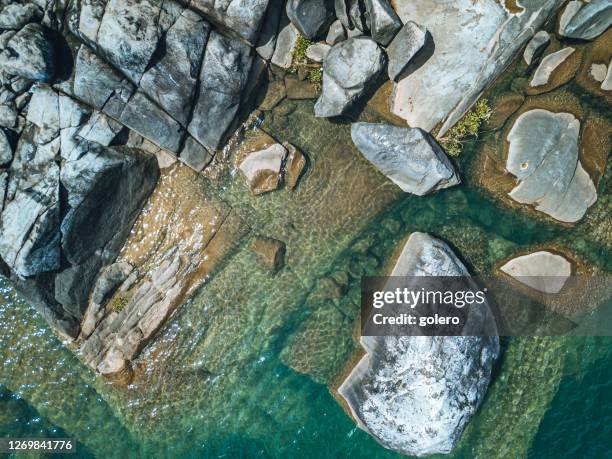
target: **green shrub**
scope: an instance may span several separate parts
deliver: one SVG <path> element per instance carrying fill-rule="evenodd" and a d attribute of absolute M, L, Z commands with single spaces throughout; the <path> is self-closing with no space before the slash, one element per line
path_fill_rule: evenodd
<path fill-rule="evenodd" d="M 438 139 L 441 145 L 450 156 L 457 157 L 461 153 L 463 143 L 472 138 L 477 138 L 481 125 L 491 117 L 492 112 L 487 99 L 480 99 L 477 103 L 467 114 L 448 131 L 445 136 Z"/>

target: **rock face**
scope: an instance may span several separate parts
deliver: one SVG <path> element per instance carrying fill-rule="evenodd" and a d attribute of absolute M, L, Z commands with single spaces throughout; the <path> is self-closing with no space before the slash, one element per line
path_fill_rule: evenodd
<path fill-rule="evenodd" d="M 227 38 L 213 32 L 210 37 L 202 65 L 200 77 L 200 90 L 195 105 L 192 119 L 189 125 L 189 131 L 202 145 L 210 150 L 218 149 L 238 110 L 243 91 L 247 82 L 251 64 L 250 48 L 239 41 Z"/>
<path fill-rule="evenodd" d="M 396 80 L 406 68 L 416 55 L 425 45 L 428 38 L 428 34 L 427 30 L 412 21 L 408 21 L 397 34 L 386 50 L 389 59 L 388 68 L 388 75 L 391 80 Z"/>
<path fill-rule="evenodd" d="M 504 264 L 499 270 L 511 276 L 520 282 L 534 289 L 544 293 L 558 293 L 563 287 L 566 281 L 571 274 L 571 263 L 563 257 L 547 251 L 539 251 L 522 256 L 513 259 Z"/>
<path fill-rule="evenodd" d="M 253 45 L 257 42 L 258 33 L 260 29 L 269 4 L 271 0 L 253 0 L 246 2 L 239 0 L 227 0 L 222 2 L 218 2 L 214 0 L 193 0 L 189 4 L 192 8 L 203 13 L 218 23 L 224 28 L 229 29 L 243 38 Z"/>
<path fill-rule="evenodd" d="M 444 152 L 430 135 L 417 128 L 403 128 L 384 124 L 354 123 L 351 128 L 351 134 L 353 142 L 365 157 L 404 191 L 421 196 L 434 191 L 459 184 L 460 180 L 452 164 Z"/>
<path fill-rule="evenodd" d="M 371 337 L 363 336 L 360 341 L 367 353 L 357 364 L 338 390 L 347 403 L 358 425 L 385 447 L 410 456 L 420 456 L 450 452 L 483 399 L 490 381 L 492 366 L 499 352 L 499 341 L 497 337 L 462 336 L 458 337 L 395 336 Z M 445 243 L 423 233 L 413 233 L 408 240 L 391 275 L 396 276 L 469 276 L 466 268 Z"/>
<path fill-rule="evenodd" d="M 592 40 L 604 32 L 612 23 L 612 3 L 608 0 L 593 0 L 587 2 L 576 0 L 569 2 L 562 14 L 559 21 L 559 34 L 571 38 L 588 40 Z"/>
<path fill-rule="evenodd" d="M 10 269 L 17 287 L 59 331 L 72 337 L 76 336 L 95 278 L 102 267 L 112 262 L 117 255 L 146 199 L 155 185 L 157 178 L 157 163 L 154 156 L 135 150 L 108 147 L 117 134 L 110 125 L 101 123 L 99 115 L 68 97 L 43 85 L 35 88 L 29 107 L 26 125 L 17 145 L 14 157 L 10 165 L 10 177 L 5 205 L 0 218 L 0 255 Z M 98 139 L 101 143 L 94 143 L 80 138 L 81 131 L 85 137 Z"/>
<path fill-rule="evenodd" d="M 315 39 L 326 31 L 335 18 L 332 5 L 329 0 L 288 0 L 286 7 L 287 16 L 299 32 L 308 39 Z"/>
<path fill-rule="evenodd" d="M 545 31 L 538 31 L 528 43 L 525 49 L 523 56 L 524 60 L 528 66 L 530 65 L 538 59 L 544 51 L 550 42 L 550 38 L 549 34 Z"/>
<path fill-rule="evenodd" d="M 23 4 L 13 3 L 5 6 L 0 12 L 0 29 L 18 30 L 30 22 L 42 18 L 42 13 L 41 8 L 32 3 Z"/>
<path fill-rule="evenodd" d="M 394 114 L 406 120 L 411 127 L 419 127 L 429 132 L 441 122 L 440 137 L 462 117 L 477 100 L 483 92 L 506 67 L 522 47 L 562 3 L 557 0 L 546 0 L 539 2 L 523 2 L 521 13 L 512 13 L 496 0 L 486 0 L 475 2 L 469 0 L 430 2 L 418 2 L 407 0 L 399 0 L 394 3 L 396 11 L 404 22 L 413 21 L 426 28 L 431 34 L 434 46 L 431 57 L 397 84 L 393 95 L 392 110 Z"/>
<path fill-rule="evenodd" d="M 10 75 L 16 75 L 31 80 L 38 80 L 45 81 L 49 80 L 53 77 L 55 70 L 55 52 L 53 44 L 50 42 L 43 27 L 38 24 L 30 23 L 25 26 L 9 39 L 5 49 L 0 55 L 0 69 Z"/>
<path fill-rule="evenodd" d="M 519 184 L 508 194 L 517 202 L 535 205 L 536 210 L 543 212 L 558 220 L 571 223 L 580 220 L 588 209 L 597 199 L 596 189 L 591 179 L 582 166 L 578 158 L 578 145 L 580 122 L 570 113 L 554 113 L 540 109 L 534 109 L 520 115 L 507 136 L 509 147 L 506 169 L 518 178 Z"/>
<path fill-rule="evenodd" d="M 371 87 L 384 69 L 385 57 L 380 47 L 372 39 L 365 37 L 355 37 L 342 42 L 332 47 L 324 62 L 323 69 L 323 92 L 315 106 L 315 116 L 320 117 L 328 117 L 340 115 L 346 111 L 358 101 Z"/>
<path fill-rule="evenodd" d="M 545 85 L 548 83 L 550 78 L 553 73 L 575 50 L 574 48 L 568 47 L 544 57 L 544 58 L 536 70 L 530 84 L 531 87 L 535 87 Z"/>
<path fill-rule="evenodd" d="M 383 46 L 387 46 L 402 27 L 402 22 L 393 9 L 387 0 L 366 0 L 365 4 L 370 23 L 370 32 L 371 36 L 375 41 Z"/>
<path fill-rule="evenodd" d="M 6 134 L 3 130 L 0 130 L 0 166 L 6 165 L 11 162 L 12 156 L 12 149 Z"/>

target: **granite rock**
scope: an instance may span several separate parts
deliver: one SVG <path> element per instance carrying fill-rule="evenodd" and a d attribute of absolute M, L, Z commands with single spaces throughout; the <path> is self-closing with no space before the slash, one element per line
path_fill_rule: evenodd
<path fill-rule="evenodd" d="M 286 6 L 286 12 L 289 19 L 299 32 L 306 38 L 311 40 L 317 38 L 328 30 L 328 28 L 335 18 L 333 5 L 330 0 L 288 0 Z"/>
<path fill-rule="evenodd" d="M 597 193 L 592 180 L 579 161 L 579 140 L 580 122 L 570 113 L 555 113 L 541 109 L 534 109 L 524 113 L 517 118 L 507 137 L 509 148 L 506 169 L 517 178 L 518 184 L 508 195 L 519 203 L 535 205 L 535 209 L 545 213 L 557 220 L 570 223 L 580 220 L 588 209 L 597 199 Z"/>
<path fill-rule="evenodd" d="M 247 157 L 240 163 L 239 168 L 245 177 L 250 188 L 253 194 L 257 195 L 277 189 L 280 184 L 282 166 L 288 151 L 281 144 L 274 144 L 264 149 L 249 153 Z"/>
<path fill-rule="evenodd" d="M 189 133 L 201 144 L 210 151 L 217 150 L 221 145 L 238 111 L 243 91 L 246 86 L 251 66 L 251 48 L 239 40 L 225 37 L 213 31 L 209 39 L 200 73 L 200 86 L 193 111 L 193 115 L 188 128 Z"/>
<path fill-rule="evenodd" d="M 8 74 L 22 77 L 29 80 L 49 81 L 53 78 L 55 71 L 55 46 L 48 36 L 48 32 L 40 25 L 35 23 L 29 23 L 11 37 L 8 42 L 5 48 L 0 55 L 0 69 Z"/>
<path fill-rule="evenodd" d="M 523 58 L 526 64 L 530 65 L 538 60 L 550 42 L 550 35 L 545 31 L 543 30 L 536 33 L 528 43 L 525 49 L 523 54 Z"/>
<path fill-rule="evenodd" d="M 563 36 L 576 39 L 591 40 L 595 38 L 607 30 L 612 24 L 612 3 L 608 0 L 593 0 L 586 2 L 579 0 L 575 0 L 569 2 L 560 17 L 559 22 L 559 34 Z"/>
<path fill-rule="evenodd" d="M 366 352 L 338 389 L 339 394 L 343 397 L 359 427 L 369 433 L 383 446 L 405 455 L 418 456 L 450 452 L 459 440 L 463 431 L 483 400 L 490 381 L 493 364 L 499 353 L 499 339 L 495 336 L 434 336 L 363 336 L 360 341 Z M 467 269 L 444 242 L 423 233 L 413 233 L 406 243 L 390 276 L 469 276 Z"/>
<path fill-rule="evenodd" d="M 396 35 L 387 48 L 388 61 L 388 75 L 391 80 L 397 80 L 417 54 L 425 46 L 429 36 L 427 30 L 412 21 L 408 21 Z"/>
<path fill-rule="evenodd" d="M 460 180 L 452 164 L 442 149 L 429 134 L 417 128 L 404 128 L 384 124 L 362 123 L 354 123 L 351 128 L 351 136 L 354 143 L 363 155 L 385 175 L 395 183 L 404 191 L 421 196 L 437 190 L 460 184 Z"/>
<path fill-rule="evenodd" d="M 371 89 L 384 69 L 385 57 L 382 50 L 372 39 L 365 37 L 358 37 L 346 40 L 332 47 L 323 65 L 323 81 L 322 94 L 315 106 L 315 116 L 320 117 L 328 117 L 340 115 L 346 111 Z"/>
<path fill-rule="evenodd" d="M 387 0 L 365 0 L 365 4 L 370 23 L 370 35 L 375 41 L 383 46 L 387 46 L 399 31 L 402 27 L 402 22 L 393 9 Z"/>
<path fill-rule="evenodd" d="M 392 97 L 392 113 L 407 121 L 408 125 L 430 131 L 441 123 L 438 136 L 443 136 L 476 102 L 484 91 L 512 61 L 518 52 L 544 23 L 563 4 L 558 0 L 546 0 L 535 2 L 522 2 L 522 12 L 511 12 L 496 0 L 459 0 L 452 2 L 418 2 L 407 0 L 398 0 L 393 5 L 402 22 L 413 21 L 427 29 L 432 36 L 432 51 L 428 60 L 396 84 Z"/>
<path fill-rule="evenodd" d="M 530 86 L 534 87 L 546 85 L 554 71 L 572 54 L 574 53 L 575 49 L 570 47 L 566 47 L 558 51 L 545 56 L 536 70 L 530 82 Z"/>
<path fill-rule="evenodd" d="M 336 20 L 331 24 L 326 37 L 326 43 L 332 46 L 340 42 L 345 40 L 347 37 L 345 28 L 340 20 Z"/>
<path fill-rule="evenodd" d="M 36 22 L 42 18 L 42 11 L 39 6 L 33 3 L 27 3 L 23 4 L 15 3 L 10 3 L 0 10 L 0 29 L 19 30 L 27 24 L 31 22 Z"/>
<path fill-rule="evenodd" d="M 571 264 L 568 260 L 561 256 L 547 251 L 539 251 L 514 258 L 503 265 L 500 270 L 514 278 L 518 281 L 540 292 L 553 294 L 560 292 L 571 273 Z"/>

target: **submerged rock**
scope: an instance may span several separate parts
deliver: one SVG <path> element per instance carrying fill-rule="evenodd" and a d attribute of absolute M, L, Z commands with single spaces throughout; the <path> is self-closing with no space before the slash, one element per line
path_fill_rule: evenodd
<path fill-rule="evenodd" d="M 286 247 L 284 242 L 271 238 L 262 236 L 254 237 L 251 247 L 260 260 L 274 273 L 278 272 L 284 265 L 284 260 Z"/>
<path fill-rule="evenodd" d="M 50 41 L 44 28 L 38 24 L 34 23 L 30 23 L 13 35 L 9 40 L 4 50 L 0 55 L 0 70 L 10 75 L 20 76 L 29 80 L 35 80 L 46 81 L 51 80 L 55 72 L 55 51 L 54 44 Z"/>
<path fill-rule="evenodd" d="M 284 141 L 283 145 L 288 152 L 284 167 L 285 171 L 284 178 L 285 182 L 289 188 L 294 189 L 297 185 L 299 179 L 303 172 L 306 165 L 306 159 L 303 153 L 290 143 Z"/>
<path fill-rule="evenodd" d="M 593 0 L 586 2 L 579 0 L 575 0 L 569 2 L 560 17 L 559 22 L 559 34 L 566 37 L 578 39 L 591 40 L 595 38 L 607 30 L 612 24 L 612 3 L 608 0 Z"/>
<path fill-rule="evenodd" d="M 537 61 L 546 48 L 550 42 L 550 36 L 547 32 L 542 30 L 535 34 L 532 39 L 528 43 L 523 54 L 523 58 L 527 65 L 531 65 L 533 62 Z"/>
<path fill-rule="evenodd" d="M 320 117 L 328 117 L 340 115 L 350 108 L 355 103 L 369 90 L 384 69 L 385 58 L 381 49 L 372 39 L 365 37 L 359 37 L 346 40 L 332 47 L 323 65 L 323 85 L 322 94 L 315 106 L 315 116 Z"/>
<path fill-rule="evenodd" d="M 503 265 L 500 270 L 516 279 L 518 281 L 534 289 L 544 293 L 558 293 L 563 287 L 565 283 L 571 274 L 571 263 L 563 257 L 547 251 L 539 251 L 512 259 Z"/>
<path fill-rule="evenodd" d="M 543 212 L 558 220 L 571 223 L 580 220 L 588 209 L 598 198 L 593 182 L 578 160 L 579 151 L 578 146 L 580 123 L 571 113 L 555 113 L 541 109 L 534 109 L 520 115 L 507 136 L 509 147 L 506 169 L 518 179 L 519 183 L 509 194 L 511 198 L 520 203 L 535 205 L 536 210 Z"/>
<path fill-rule="evenodd" d="M 421 196 L 434 191 L 459 184 L 460 180 L 452 164 L 442 149 L 429 134 L 417 128 L 403 128 L 384 124 L 354 123 L 351 128 L 352 140 L 363 155 L 383 173 L 404 191 Z"/>
<path fill-rule="evenodd" d="M 402 22 L 393 9 L 387 0 L 365 0 L 365 4 L 370 23 L 370 35 L 375 41 L 383 46 L 387 46 L 402 27 Z"/>
<path fill-rule="evenodd" d="M 387 54 L 389 59 L 388 68 L 388 75 L 391 80 L 396 80 L 406 68 L 416 55 L 425 45 L 428 38 L 428 34 L 427 30 L 412 21 L 408 21 L 397 34 L 387 48 Z"/>
<path fill-rule="evenodd" d="M 542 61 L 536 70 L 532 79 L 529 86 L 534 87 L 546 85 L 549 81 L 553 73 L 575 50 L 574 48 L 566 47 L 554 53 L 552 53 L 544 57 Z"/>
<path fill-rule="evenodd" d="M 252 152 L 240 163 L 239 168 L 244 175 L 253 194 L 257 195 L 277 189 L 280 183 L 281 175 L 281 167 L 288 151 L 281 144 L 274 144 L 262 150 Z"/>
<path fill-rule="evenodd" d="M 299 32 L 306 38 L 311 40 L 317 38 L 326 31 L 335 18 L 332 6 L 330 0 L 287 0 L 286 13 L 290 20 Z"/>
<path fill-rule="evenodd" d="M 460 438 L 463 431 L 483 400 L 490 381 L 493 363 L 499 352 L 499 339 L 495 336 L 428 337 L 424 336 L 364 336 L 359 340 L 367 353 L 355 366 L 338 390 L 348 405 L 360 428 L 371 434 L 383 446 L 411 457 L 450 452 Z M 423 233 L 413 233 L 407 241 L 390 276 L 469 276 L 467 269 L 445 243 Z"/>

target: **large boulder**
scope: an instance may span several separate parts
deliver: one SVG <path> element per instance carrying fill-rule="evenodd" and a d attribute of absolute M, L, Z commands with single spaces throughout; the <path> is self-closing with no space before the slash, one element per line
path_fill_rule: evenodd
<path fill-rule="evenodd" d="M 335 19 L 333 6 L 330 0 L 288 0 L 286 7 L 286 13 L 292 23 L 301 34 L 308 39 L 314 39 L 327 31 L 330 25 Z"/>
<path fill-rule="evenodd" d="M 387 46 L 402 27 L 402 22 L 393 9 L 387 0 L 364 0 L 370 23 L 370 35 L 375 41 L 383 46 Z"/>
<path fill-rule="evenodd" d="M 612 3 L 608 0 L 593 0 L 586 2 L 579 0 L 575 0 L 569 2 L 559 19 L 559 34 L 571 38 L 588 40 L 592 40 L 607 30 L 612 24 Z"/>
<path fill-rule="evenodd" d="M 16 75 L 31 80 L 47 81 L 53 78 L 55 71 L 55 48 L 53 42 L 49 39 L 47 31 L 40 25 L 35 23 L 30 23 L 13 35 L 9 40 L 4 50 L 0 55 L 0 69 L 9 75 Z"/>
<path fill-rule="evenodd" d="M 478 99 L 484 91 L 513 60 L 518 52 L 561 4 L 560 0 L 546 0 L 535 2 L 521 2 L 520 11 L 513 12 L 498 0 L 427 1 L 397 0 L 394 4 L 396 12 L 404 22 L 413 21 L 426 28 L 432 36 L 433 44 L 431 56 L 396 85 L 392 98 L 392 112 L 407 121 L 410 126 L 430 131 L 441 122 L 439 135 L 443 136 L 470 108 Z"/>
<path fill-rule="evenodd" d="M 575 222 L 581 219 L 587 210 L 598 198 L 593 182 L 579 161 L 579 139 L 580 123 L 571 113 L 555 113 L 541 109 L 534 109 L 524 113 L 517 118 L 507 137 L 509 148 L 506 169 L 518 179 L 519 183 L 509 194 L 511 198 L 520 203 L 535 205 L 536 210 L 543 212 L 560 221 L 567 222 Z"/>
<path fill-rule="evenodd" d="M 351 134 L 353 142 L 364 156 L 404 191 L 421 196 L 434 191 L 459 184 L 460 180 L 452 164 L 442 149 L 429 134 L 417 128 L 403 128 L 385 124 L 363 123 L 354 123 L 351 128 Z"/>
<path fill-rule="evenodd" d="M 458 441 L 467 424 L 482 402 L 490 381 L 493 364 L 499 352 L 499 339 L 495 336 L 432 336 L 363 336 L 360 341 L 366 352 L 338 389 L 359 426 L 374 437 L 383 446 L 408 456 L 420 456 L 450 452 Z M 467 269 L 445 243 L 423 233 L 413 233 L 407 241 L 390 276 L 469 276 Z"/>
<path fill-rule="evenodd" d="M 385 57 L 382 50 L 372 39 L 365 37 L 355 37 L 342 42 L 332 47 L 325 60 L 323 67 L 323 83 L 322 94 L 315 106 L 315 116 L 320 117 L 328 117 L 340 115 L 345 112 L 370 90 L 384 69 Z"/>

